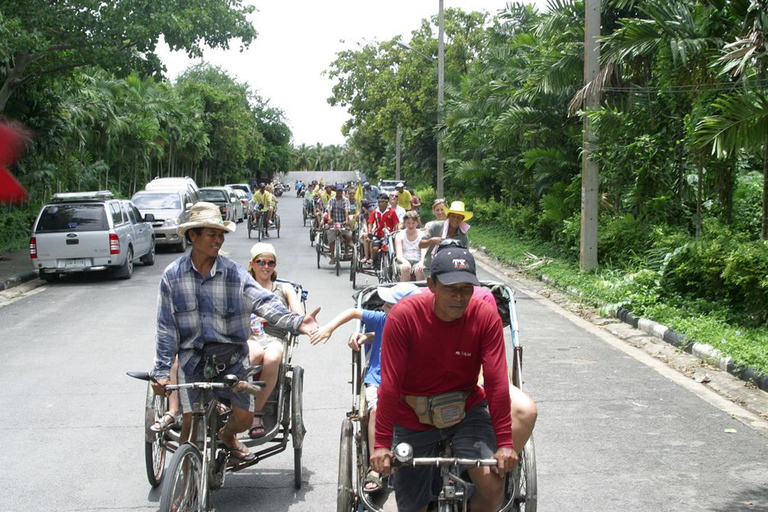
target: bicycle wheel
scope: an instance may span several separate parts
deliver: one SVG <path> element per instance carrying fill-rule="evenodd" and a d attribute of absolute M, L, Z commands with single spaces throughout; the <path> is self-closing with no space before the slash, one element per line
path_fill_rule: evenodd
<path fill-rule="evenodd" d="M 201 454 L 193 444 L 185 443 L 175 453 L 171 460 L 168 470 L 169 477 L 164 481 L 160 501 L 160 512 L 197 512 L 203 507 L 203 466 Z"/>
<path fill-rule="evenodd" d="M 342 252 L 341 247 L 343 243 L 343 237 L 339 231 L 337 238 L 334 250 L 335 254 L 335 268 L 336 276 L 339 276 L 340 272 Z"/>
<path fill-rule="evenodd" d="M 353 246 L 351 263 L 350 264 L 350 281 L 352 282 L 353 290 L 356 289 L 356 278 L 358 262 L 358 250 L 357 245 Z"/>
<path fill-rule="evenodd" d="M 379 284 L 385 284 L 389 282 L 389 261 L 388 254 L 382 253 L 380 256 L 380 263 Z"/>
<path fill-rule="evenodd" d="M 536 512 L 537 506 L 537 482 L 535 452 L 535 448 L 533 436 L 531 436 L 522 451 L 520 457 L 520 475 L 513 509 L 517 512 Z"/>
<path fill-rule="evenodd" d="M 320 269 L 321 249 L 321 245 L 319 241 L 318 242 L 315 246 L 316 251 L 317 255 L 317 268 Z"/>
<path fill-rule="evenodd" d="M 265 219 L 266 215 L 264 211 L 260 216 L 259 216 L 257 229 L 258 233 L 257 240 L 261 241 L 263 236 L 264 230 Z"/>
<path fill-rule="evenodd" d="M 280 229 L 281 225 L 280 216 L 278 215 L 276 215 L 275 220 L 275 226 L 277 237 L 278 239 L 280 236 Z"/>
<path fill-rule="evenodd" d="M 161 420 L 167 410 L 166 397 L 155 395 L 150 384 L 148 384 L 145 411 L 145 425 L 146 429 L 145 438 L 145 460 L 146 472 L 149 483 L 154 488 L 160 484 L 164 475 L 166 458 L 166 451 L 162 441 L 164 433 L 160 432 L 153 432 L 148 428 L 156 422 Z"/>
<path fill-rule="evenodd" d="M 349 512 L 354 510 L 354 503 L 355 491 L 352 480 L 353 430 L 351 420 L 347 417 L 342 423 L 340 440 L 338 473 L 337 484 L 337 512 Z"/>
<path fill-rule="evenodd" d="M 292 371 L 291 392 L 291 435 L 294 452 L 294 484 L 296 489 L 300 489 L 302 485 L 302 466 L 301 462 L 302 456 L 303 439 L 306 431 L 303 421 L 303 370 L 301 366 L 295 366 Z"/>
<path fill-rule="evenodd" d="M 251 237 L 251 233 L 253 229 L 254 225 L 253 220 L 253 214 L 250 214 L 248 218 L 247 226 L 248 236 L 249 240 Z"/>

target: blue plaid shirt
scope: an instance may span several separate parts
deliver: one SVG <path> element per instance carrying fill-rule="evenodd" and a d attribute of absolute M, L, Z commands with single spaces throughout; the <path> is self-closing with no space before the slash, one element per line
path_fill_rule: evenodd
<path fill-rule="evenodd" d="M 250 314 L 254 313 L 278 327 L 297 333 L 304 317 L 291 312 L 282 304 L 278 297 L 259 286 L 243 267 L 220 255 L 216 258 L 215 274 L 204 277 L 193 267 L 189 253 L 177 259 L 166 268 L 161 278 L 158 299 L 156 346 L 157 352 L 153 375 L 159 379 L 169 378 L 174 358 L 178 353 L 180 366 L 186 374 L 192 374 L 201 361 L 201 349 L 208 342 L 246 344 L 251 332 Z"/>

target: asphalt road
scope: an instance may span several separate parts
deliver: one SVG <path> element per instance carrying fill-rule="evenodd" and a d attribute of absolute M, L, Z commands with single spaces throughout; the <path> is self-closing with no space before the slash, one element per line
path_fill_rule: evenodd
<path fill-rule="evenodd" d="M 520 293 L 517 304 L 525 353 L 524 374 L 526 390 L 537 400 L 540 414 L 536 434 L 540 511 L 737 511 L 768 510 L 768 445 L 758 429 L 735 419 L 721 401 L 690 389 L 687 384 L 617 346 L 616 341 L 538 299 Z M 137 266 L 132 280 L 116 281 L 100 276 L 80 276 L 35 289 L 27 296 L 0 308 L 0 390 L 0 428 L 3 434 L 0 452 L 0 511 L 54 510 L 67 511 L 157 510 L 159 495 L 146 482 L 143 454 L 143 420 L 144 384 L 124 376 L 126 371 L 151 369 L 153 363 L 156 298 L 159 274 L 178 254 L 160 253 L 154 267 Z M 307 434 L 304 445 L 304 486 L 297 492 L 293 486 L 293 462 L 291 449 L 238 474 L 229 475 L 224 488 L 213 496 L 218 511 L 335 511 L 339 427 L 350 404 L 350 356 L 345 341 L 353 326 L 349 323 L 324 346 L 312 348 L 303 337 L 293 360 L 305 368 L 304 407 Z M 321 323 L 353 304 L 351 285 L 346 274 L 336 277 L 327 262 L 318 271 L 315 253 L 301 224 L 301 203 L 290 193 L 281 200 L 282 229 L 279 238 L 270 238 L 278 253 L 280 275 L 303 284 L 310 291 L 308 308 L 322 307 Z M 228 235 L 225 248 L 233 259 L 245 263 L 252 243 L 242 223 L 236 233 Z M 498 279 L 482 270 L 482 279 Z"/>

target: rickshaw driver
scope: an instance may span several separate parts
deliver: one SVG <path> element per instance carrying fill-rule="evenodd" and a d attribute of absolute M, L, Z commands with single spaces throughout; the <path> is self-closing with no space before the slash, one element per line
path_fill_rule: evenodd
<path fill-rule="evenodd" d="M 319 308 L 306 317 L 290 312 L 275 295 L 262 289 L 242 266 L 219 254 L 226 232 L 235 232 L 235 223 L 222 220 L 219 208 L 212 203 L 198 202 L 191 209 L 189 222 L 179 225 L 177 232 L 191 243 L 192 250 L 168 265 L 161 277 L 158 300 L 156 347 L 157 352 L 153 375 L 156 380 L 152 385 L 156 394 L 166 394 L 165 386 L 169 384 L 171 367 L 177 354 L 179 359 L 179 383 L 204 381 L 205 353 L 211 349 L 226 349 L 232 367 L 226 373 L 236 373 L 248 365 L 248 339 L 251 331 L 250 316 L 252 312 L 277 326 L 295 333 L 311 334 L 319 328 L 315 318 Z M 215 390 L 215 394 L 230 399 L 232 407 L 232 415 L 219 433 L 220 440 L 227 446 L 232 458 L 247 461 L 254 458 L 245 445 L 237 440 L 237 434 L 248 429 L 252 425 L 254 410 L 253 395 L 225 390 Z M 183 415 L 180 445 L 189 439 L 192 418 L 191 405 L 197 398 L 199 390 L 185 389 L 180 391 Z"/>
<path fill-rule="evenodd" d="M 262 181 L 259 185 L 259 190 L 254 193 L 253 200 L 256 207 L 262 214 L 267 213 L 266 223 L 264 224 L 267 229 L 272 221 L 274 209 L 273 196 L 266 188 L 266 184 Z M 269 237 L 268 228 L 265 232 L 265 236 Z"/>
<path fill-rule="evenodd" d="M 382 378 L 378 396 L 378 407 L 374 453 L 371 457 L 371 465 L 378 473 L 391 474 L 392 446 L 405 441 L 413 446 L 415 456 L 436 456 L 439 441 L 451 438 L 454 456 L 465 458 L 496 458 L 497 467 L 474 467 L 467 470 L 475 486 L 470 508 L 475 512 L 495 512 L 502 503 L 504 488 L 504 474 L 513 469 L 518 461 L 512 438 L 509 387 L 502 322 L 497 312 L 489 303 L 473 298 L 473 285 L 479 285 L 473 256 L 465 248 L 447 248 L 434 256 L 428 285 L 433 294 L 421 294 L 403 299 L 391 311 L 385 326 L 382 347 Z M 395 494 L 399 511 L 425 511 L 432 498 L 432 483 L 436 477 L 434 466 L 401 467 L 395 482 Z M 484 369 L 485 387 L 477 386 L 477 378 L 481 365 Z M 448 406 L 436 407 L 441 402 Z"/>

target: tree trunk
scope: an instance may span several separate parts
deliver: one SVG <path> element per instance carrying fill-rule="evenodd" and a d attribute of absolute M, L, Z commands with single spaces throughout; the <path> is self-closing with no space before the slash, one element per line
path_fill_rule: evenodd
<path fill-rule="evenodd" d="M 6 79 L 3 83 L 0 89 L 0 112 L 3 112 L 10 97 L 17 88 L 24 83 L 24 73 L 27 67 L 40 57 L 33 54 L 21 53 L 14 56 L 14 65 Z"/>
<path fill-rule="evenodd" d="M 697 163 L 697 191 L 696 214 L 696 240 L 699 240 L 701 236 L 702 224 L 702 200 L 703 178 L 703 172 L 701 155 L 699 151 L 697 151 L 696 161 Z"/>

